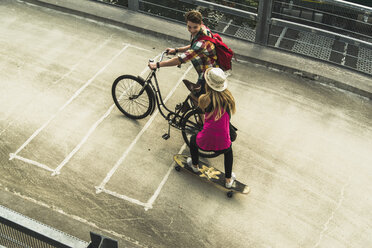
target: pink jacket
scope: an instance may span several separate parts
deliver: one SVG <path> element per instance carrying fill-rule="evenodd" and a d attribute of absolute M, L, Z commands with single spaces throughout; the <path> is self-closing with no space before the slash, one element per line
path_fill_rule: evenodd
<path fill-rule="evenodd" d="M 229 148 L 231 144 L 230 133 L 229 127 L 230 117 L 226 111 L 219 120 L 215 121 L 215 113 L 209 119 L 207 117 L 209 113 L 205 113 L 205 120 L 203 130 L 198 133 L 196 138 L 196 142 L 199 148 L 208 151 L 215 150 L 213 151 L 223 150 Z"/>

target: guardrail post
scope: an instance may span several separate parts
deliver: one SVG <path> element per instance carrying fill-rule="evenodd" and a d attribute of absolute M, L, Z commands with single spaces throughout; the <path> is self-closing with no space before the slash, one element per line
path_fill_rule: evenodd
<path fill-rule="evenodd" d="M 273 0 L 261 0 L 259 1 L 258 12 L 257 20 L 256 33 L 255 42 L 261 45 L 267 46 L 268 44 L 269 35 L 270 27 L 270 22 L 273 4 Z"/>
<path fill-rule="evenodd" d="M 93 232 L 90 232 L 91 241 L 87 248 L 118 248 L 118 242 L 109 238 Z"/>
<path fill-rule="evenodd" d="M 137 11 L 139 10 L 139 0 L 128 0 L 128 7 L 130 10 Z"/>

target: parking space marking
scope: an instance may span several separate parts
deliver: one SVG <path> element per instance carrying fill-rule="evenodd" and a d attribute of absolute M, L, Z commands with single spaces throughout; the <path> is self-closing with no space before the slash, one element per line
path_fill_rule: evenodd
<path fill-rule="evenodd" d="M 51 172 L 55 171 L 54 170 L 47 166 L 36 161 L 22 157 L 18 155 L 12 154 L 13 158 L 15 158 L 24 162 L 27 163 L 37 166 Z"/>
<path fill-rule="evenodd" d="M 115 164 L 114 166 L 106 176 L 99 186 L 95 186 L 97 194 L 103 192 L 108 193 L 112 195 L 131 202 L 135 204 L 141 205 L 144 206 L 142 202 L 139 202 L 139 201 L 124 195 L 119 194 L 111 191 L 105 190 L 105 186 L 109 181 L 113 175 L 125 159 L 129 153 L 136 144 L 139 139 L 148 128 L 154 120 L 159 112 L 158 108 L 146 123 L 145 125 L 137 135 L 130 145 L 129 146 L 124 152 L 123 154 Z M 187 74 L 193 67 L 194 66 L 190 65 L 181 77 L 173 88 L 169 93 L 164 101 L 164 104 L 168 101 L 180 84 Z M 147 204 L 145 204 L 145 210 L 146 210 L 153 207 L 152 206 Z"/>
<path fill-rule="evenodd" d="M 52 83 L 51 84 L 53 85 L 58 83 L 65 78 L 71 74 L 84 60 L 89 58 L 100 50 L 110 41 L 111 41 L 112 35 L 111 37 L 107 39 L 103 42 L 95 49 L 88 53 L 88 55 L 80 59 L 76 64 L 72 66 L 70 70 L 61 77 Z M 0 136 L 11 126 L 12 126 L 14 122 L 18 121 L 18 120 L 20 117 L 8 123 L 8 125 L 0 132 Z M 40 97 L 43 93 L 44 92 L 40 92 L 34 97 L 36 98 Z M 18 68 L 20 74 L 20 68 Z M 24 111 L 26 111 L 25 109 Z"/>
<path fill-rule="evenodd" d="M 111 63 L 129 47 L 130 47 L 130 44 L 126 44 L 118 53 L 107 62 L 105 66 L 104 66 L 90 79 L 78 90 L 75 93 L 62 107 L 60 107 L 58 111 L 46 122 L 29 137 L 25 143 L 20 146 L 18 150 L 14 153 L 10 153 L 9 156 L 10 156 L 9 160 L 11 160 L 15 158 L 19 158 L 21 157 L 16 155 L 22 150 L 40 133 L 57 115 L 67 106 L 88 86 L 92 83 L 94 79 L 106 69 Z M 28 162 L 32 160 L 24 159 L 23 161 Z"/>
<path fill-rule="evenodd" d="M 95 49 L 88 54 L 89 55 L 85 57 L 80 59 L 77 63 L 72 66 L 70 70 L 57 80 L 52 83 L 52 84 L 56 84 L 60 82 L 62 80 L 71 74 L 85 59 L 90 57 L 95 53 L 100 50 L 104 47 L 106 46 L 106 44 L 110 42 L 112 37 L 112 34 L 109 39 L 105 39 L 107 40 L 101 44 L 100 45 L 97 49 Z"/>
<path fill-rule="evenodd" d="M 95 130 L 98 126 L 105 118 L 109 116 L 109 115 L 112 111 L 114 109 L 115 105 L 112 105 L 100 119 L 94 123 L 94 124 L 89 130 L 82 140 L 80 142 L 65 158 L 57 167 L 53 172 L 52 175 L 53 176 L 60 174 L 60 170 L 64 167 L 64 165 L 68 163 L 69 161 L 81 147 L 88 139 L 89 137 Z"/>
<path fill-rule="evenodd" d="M 156 199 L 160 193 L 161 190 L 165 184 L 169 177 L 169 176 L 175 165 L 175 162 L 173 161 L 168 171 L 159 185 L 153 196 L 151 197 L 147 203 L 147 207 L 146 205 L 145 210 L 146 211 L 151 208 Z M 186 143 L 184 143 L 177 154 L 182 154 L 183 152 L 186 148 Z"/>
<path fill-rule="evenodd" d="M 162 189 L 169 177 L 169 176 L 175 165 L 175 162 L 173 161 L 158 187 L 154 193 L 146 203 L 142 202 L 137 199 L 132 198 L 107 189 L 103 188 L 96 187 L 98 193 L 104 192 L 113 196 L 130 202 L 141 206 L 144 207 L 145 211 L 146 211 L 153 208 L 153 204 L 159 195 Z M 183 152 L 186 148 L 186 143 L 184 143 L 184 144 L 180 149 L 178 153 L 178 154 L 183 153 Z"/>
<path fill-rule="evenodd" d="M 60 170 L 64 167 L 64 165 L 68 163 L 69 161 L 74 155 L 88 139 L 89 137 L 95 130 L 101 122 L 110 115 L 115 106 L 115 104 L 112 104 L 103 116 L 93 124 L 87 133 L 77 146 L 71 151 L 69 155 L 65 157 L 65 158 L 61 163 L 55 170 L 53 170 L 52 176 L 54 176 L 60 174 Z M 147 66 L 146 67 L 140 74 L 142 76 L 145 72 L 149 70 Z M 155 59 L 161 56 L 160 55 L 160 54 L 154 58 Z"/>

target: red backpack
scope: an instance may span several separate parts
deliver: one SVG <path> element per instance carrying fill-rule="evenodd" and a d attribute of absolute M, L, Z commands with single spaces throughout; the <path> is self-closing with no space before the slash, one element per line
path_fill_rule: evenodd
<path fill-rule="evenodd" d="M 233 55 L 234 57 L 234 53 L 222 40 L 222 39 L 219 34 L 215 33 L 212 38 L 208 36 L 203 36 L 199 37 L 196 41 L 205 40 L 212 42 L 215 46 L 215 48 L 217 56 L 217 62 L 221 69 L 225 71 L 230 70 L 232 67 L 231 62 Z"/>

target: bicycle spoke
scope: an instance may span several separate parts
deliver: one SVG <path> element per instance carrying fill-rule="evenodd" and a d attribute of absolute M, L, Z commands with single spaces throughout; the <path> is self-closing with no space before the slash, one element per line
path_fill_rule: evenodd
<path fill-rule="evenodd" d="M 152 108 L 152 104 L 150 96 L 151 90 L 150 88 L 143 88 L 144 82 L 139 80 L 138 78 L 130 75 L 124 75 L 115 80 L 112 89 L 112 94 L 114 98 L 115 103 L 121 112 L 122 112 L 129 117 L 135 119 L 143 118 L 149 114 Z M 138 94 L 142 91 L 141 95 Z"/>

